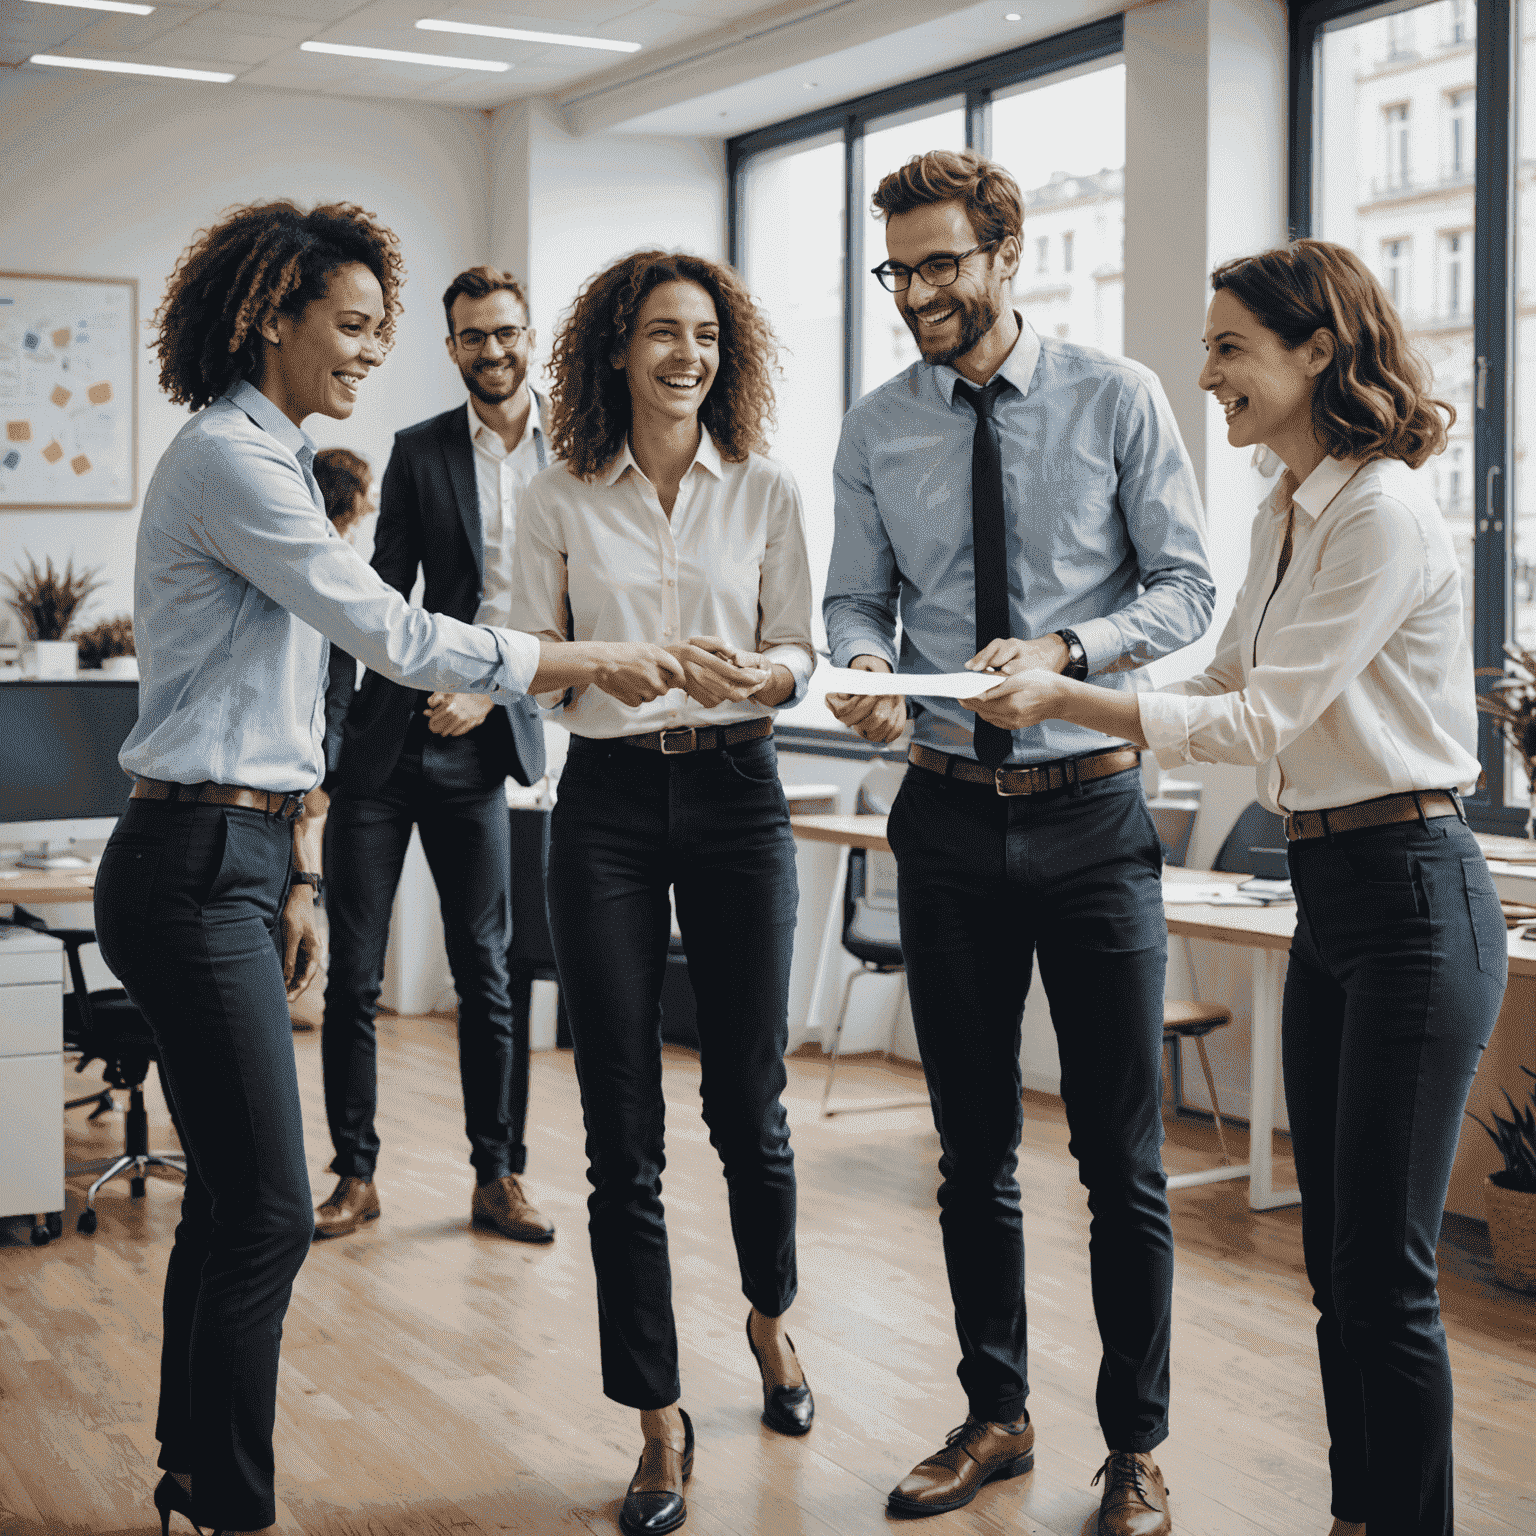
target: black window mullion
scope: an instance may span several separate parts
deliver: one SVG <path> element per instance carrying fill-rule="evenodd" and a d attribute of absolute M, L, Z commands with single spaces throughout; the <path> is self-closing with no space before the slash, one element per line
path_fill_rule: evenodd
<path fill-rule="evenodd" d="M 990 106 L 991 91 L 987 90 L 969 90 L 966 95 L 965 103 L 966 125 L 966 147 L 984 157 L 991 158 L 991 129 Z"/>
<path fill-rule="evenodd" d="M 843 409 L 847 411 L 860 394 L 862 363 L 863 282 L 865 262 L 864 219 L 864 142 L 862 125 L 851 114 L 845 125 L 845 249 L 843 295 L 844 324 Z"/>

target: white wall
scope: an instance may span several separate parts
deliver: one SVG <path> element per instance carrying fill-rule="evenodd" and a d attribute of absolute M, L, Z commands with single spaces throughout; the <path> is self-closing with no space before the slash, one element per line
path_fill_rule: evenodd
<path fill-rule="evenodd" d="M 462 391 L 443 348 L 439 294 L 455 272 L 487 255 L 489 120 L 480 112 L 402 102 L 380 103 L 198 84 L 13 73 L 0 78 L 0 160 L 5 166 L 6 197 L 0 205 L 0 269 L 137 278 L 142 339 L 176 261 L 194 235 L 232 204 L 267 197 L 358 201 L 400 237 L 408 277 L 398 342 L 386 363 L 366 385 L 349 422 L 312 418 L 308 428 L 320 443 L 356 448 L 382 473 L 394 430 L 443 409 Z M 92 613 L 129 612 L 137 510 L 123 512 L 20 512 L 0 514 L 0 571 L 10 572 L 22 552 L 104 566 L 109 585 L 93 599 Z M 147 347 L 141 353 L 138 412 L 140 498 L 159 456 L 188 415 L 158 391 L 156 365 Z"/>

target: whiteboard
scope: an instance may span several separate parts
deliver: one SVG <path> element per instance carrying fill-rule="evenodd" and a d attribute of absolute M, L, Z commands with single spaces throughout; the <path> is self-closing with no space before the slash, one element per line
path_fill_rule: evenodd
<path fill-rule="evenodd" d="M 27 508 L 132 508 L 136 502 L 137 280 L 38 276 L 0 271 L 0 510 Z"/>

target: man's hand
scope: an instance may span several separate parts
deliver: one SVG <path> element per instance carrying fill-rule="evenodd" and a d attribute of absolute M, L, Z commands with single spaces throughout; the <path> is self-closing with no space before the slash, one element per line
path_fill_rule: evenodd
<path fill-rule="evenodd" d="M 1059 635 L 1051 634 L 1029 641 L 1010 638 L 993 640 L 965 665 L 968 670 L 994 670 L 1010 676 L 1026 670 L 1043 670 L 1059 674 L 1068 663 L 1069 654 L 1066 643 Z"/>
<path fill-rule="evenodd" d="M 293 1002 L 312 982 L 320 967 L 322 944 L 313 903 L 312 887 L 308 885 L 293 885 L 281 916 L 284 945 L 284 978 L 289 1003 Z"/>
<path fill-rule="evenodd" d="M 827 706 L 841 723 L 850 727 L 867 740 L 881 744 L 891 743 L 901 735 L 907 720 L 906 698 L 898 695 L 856 695 L 829 693 L 826 697 Z M 890 664 L 882 657 L 861 654 L 850 662 L 851 669 L 888 673 L 892 671 Z"/>
<path fill-rule="evenodd" d="M 427 699 L 425 713 L 427 717 L 429 730 L 438 735 L 446 737 L 461 736 L 478 727 L 486 718 L 494 706 L 490 695 L 475 693 L 450 693 L 434 692 Z"/>
<path fill-rule="evenodd" d="M 667 648 L 647 642 L 591 642 L 590 646 L 594 685 L 625 705 L 634 706 L 662 697 L 671 689 L 688 687 L 688 677 L 680 662 Z"/>
<path fill-rule="evenodd" d="M 686 686 L 689 696 L 706 708 L 712 708 L 726 701 L 739 702 L 755 694 L 771 680 L 772 670 L 754 653 L 739 652 L 716 636 L 697 636 L 680 645 L 668 646 L 668 650 L 681 664 L 688 679 Z"/>

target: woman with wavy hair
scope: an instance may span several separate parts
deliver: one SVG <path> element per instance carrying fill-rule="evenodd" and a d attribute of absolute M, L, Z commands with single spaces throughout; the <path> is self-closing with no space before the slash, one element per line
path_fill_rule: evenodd
<path fill-rule="evenodd" d="M 1435 1251 L 1463 1109 L 1504 993 L 1508 947 L 1498 897 L 1459 800 L 1479 779 L 1473 673 L 1460 568 L 1446 524 L 1417 468 L 1444 446 L 1454 409 L 1430 396 L 1431 383 L 1382 287 L 1353 253 L 1336 244 L 1302 239 L 1286 248 L 1222 264 L 1213 274 L 1201 385 L 1223 405 L 1232 446 L 1266 445 L 1286 469 L 1255 518 L 1247 578 L 1208 670 L 1160 691 L 1122 695 L 1041 672 L 1019 673 L 973 702 L 980 716 L 1016 726 L 1061 718 L 1153 748 L 1161 765 L 1220 761 L 1256 765 L 1261 801 L 1284 817 L 1298 916 L 1283 999 L 1284 1082 L 1302 1201 L 1304 1257 L 1319 1315 L 1317 1333 L 1331 1449 L 1333 1536 L 1441 1536 L 1452 1531 L 1452 1377 L 1439 1312 Z"/>
<path fill-rule="evenodd" d="M 797 898 L 794 849 L 772 741 L 773 710 L 801 698 L 812 670 L 811 589 L 798 491 L 788 470 L 761 454 L 772 405 L 773 336 L 734 271 L 698 257 L 643 250 L 590 279 L 558 331 L 552 360 L 553 445 L 561 461 L 533 479 L 519 512 L 512 621 L 543 639 L 647 641 L 665 646 L 686 673 L 686 686 L 635 709 L 578 689 L 558 716 L 573 734 L 552 819 L 548 893 L 552 937 L 575 1048 L 587 1133 L 590 1233 L 597 1278 L 604 1393 L 640 1411 L 644 1450 L 620 1516 L 623 1530 L 648 1536 L 680 1527 L 693 1452 L 693 1426 L 683 1411 L 660 1180 L 664 1160 L 659 998 L 667 961 L 671 888 L 696 996 L 704 1117 L 724 1168 L 743 1290 L 751 1305 L 746 1333 L 763 1378 L 765 1424 L 787 1435 L 810 1429 L 813 1401 L 783 1324 L 795 1292 L 795 1182 L 784 1107 L 788 982 Z"/>
<path fill-rule="evenodd" d="M 163 1476 L 153 1495 L 166 1532 L 173 1511 L 224 1532 L 266 1530 L 276 1520 L 272 1439 L 282 1322 L 314 1229 L 287 1001 L 307 984 L 319 959 L 312 900 L 320 879 L 316 827 L 302 818 L 303 799 L 322 779 L 328 641 L 406 686 L 520 696 L 531 689 L 596 683 L 638 703 L 682 678 L 682 667 L 658 647 L 544 647 L 528 635 L 463 624 L 409 607 L 328 523 L 303 422 L 311 413 L 346 419 L 368 374 L 384 360 L 400 310 L 401 264 L 394 235 L 356 205 L 272 202 L 237 208 L 199 235 L 178 264 L 157 317 L 162 388 L 196 412 L 162 455 L 145 495 L 136 551 L 134 624 L 140 662 L 139 718 L 119 757 L 135 785 L 101 860 L 95 887 L 96 930 L 104 957 L 150 1025 L 187 1157 L 187 1181 L 166 1280 L 157 1439 Z"/>

